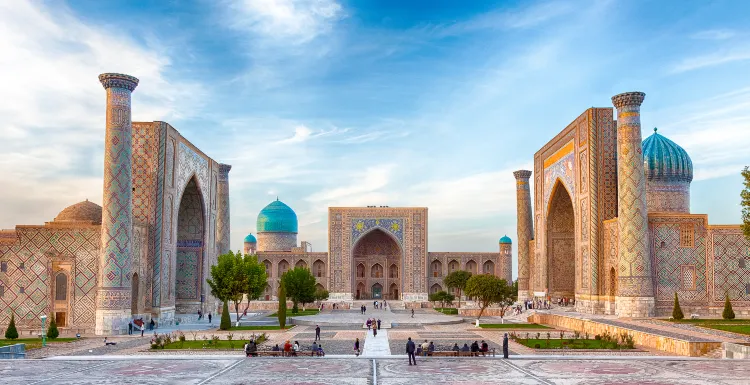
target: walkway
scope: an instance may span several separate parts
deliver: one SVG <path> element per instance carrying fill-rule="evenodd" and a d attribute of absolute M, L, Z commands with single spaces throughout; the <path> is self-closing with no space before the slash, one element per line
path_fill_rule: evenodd
<path fill-rule="evenodd" d="M 389 347 L 388 330 L 382 329 L 378 331 L 377 336 L 374 336 L 372 330 L 368 331 L 365 342 L 365 345 L 362 354 L 365 357 L 386 357 L 391 356 L 390 345 Z"/>

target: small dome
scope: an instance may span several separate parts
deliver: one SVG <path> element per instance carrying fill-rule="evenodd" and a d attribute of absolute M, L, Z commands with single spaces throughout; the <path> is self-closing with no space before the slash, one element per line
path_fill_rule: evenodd
<path fill-rule="evenodd" d="M 506 235 L 501 238 L 500 237 L 499 243 L 502 244 L 512 244 L 512 242 L 510 238 Z"/>
<path fill-rule="evenodd" d="M 277 232 L 298 233 L 298 222 L 296 214 L 289 206 L 278 200 L 278 197 L 277 200 L 272 202 L 263 209 L 260 212 L 257 219 L 257 232 Z"/>
<path fill-rule="evenodd" d="M 68 207 L 63 210 L 55 217 L 54 222 L 61 223 L 87 223 L 100 225 L 102 222 L 102 207 L 87 200 L 75 204 Z"/>
<path fill-rule="evenodd" d="M 693 167 L 692 162 L 687 152 L 681 147 L 672 141 L 657 133 L 657 129 L 654 127 L 654 133 L 642 142 L 645 171 L 646 176 L 649 181 L 684 182 L 691 182 L 693 178 Z"/>
<path fill-rule="evenodd" d="M 244 243 L 257 243 L 256 237 L 251 234 L 248 234 L 244 239 Z"/>

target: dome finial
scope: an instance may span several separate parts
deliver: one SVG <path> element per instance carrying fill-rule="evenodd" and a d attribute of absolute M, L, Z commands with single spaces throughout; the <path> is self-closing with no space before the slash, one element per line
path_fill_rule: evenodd
<path fill-rule="evenodd" d="M 654 133 L 656 133 L 658 129 L 658 128 L 655 127 L 654 129 Z"/>
<path fill-rule="evenodd" d="M 279 201 L 279 197 L 277 195 L 277 201 Z"/>

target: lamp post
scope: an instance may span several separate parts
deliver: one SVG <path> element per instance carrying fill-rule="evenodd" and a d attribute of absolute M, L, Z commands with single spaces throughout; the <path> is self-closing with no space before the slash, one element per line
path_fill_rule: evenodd
<path fill-rule="evenodd" d="M 42 331 L 41 330 L 42 338 L 42 346 L 45 347 L 46 347 L 46 334 L 44 328 L 45 330 L 45 322 L 47 318 L 47 316 L 45 315 L 43 315 L 40 317 L 41 321 Z"/>

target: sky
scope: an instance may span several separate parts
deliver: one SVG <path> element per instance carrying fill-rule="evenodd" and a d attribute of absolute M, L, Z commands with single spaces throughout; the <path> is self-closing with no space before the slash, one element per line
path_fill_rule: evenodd
<path fill-rule="evenodd" d="M 533 154 L 588 107 L 611 107 L 611 96 L 626 91 L 645 91 L 642 118 L 644 139 L 654 128 L 689 151 L 695 167 L 691 211 L 709 214 L 710 224 L 740 223 L 741 168 L 750 162 L 750 3 L 743 1 L 586 1 L 348 1 L 344 0 L 48 1 L 0 0 L 0 228 L 51 221 L 65 206 L 87 199 L 101 204 L 106 94 L 96 77 L 102 72 L 120 72 L 139 77 L 140 83 L 133 95 L 133 121 L 167 121 L 213 159 L 230 165 L 231 247 L 240 250 L 245 234 L 254 233 L 258 211 L 277 197 L 298 212 L 299 239 L 311 242 L 314 251 L 327 251 L 327 207 L 332 206 L 416 206 L 429 208 L 429 251 L 497 251 L 500 236 L 516 237 L 514 170 L 532 168 Z"/>

